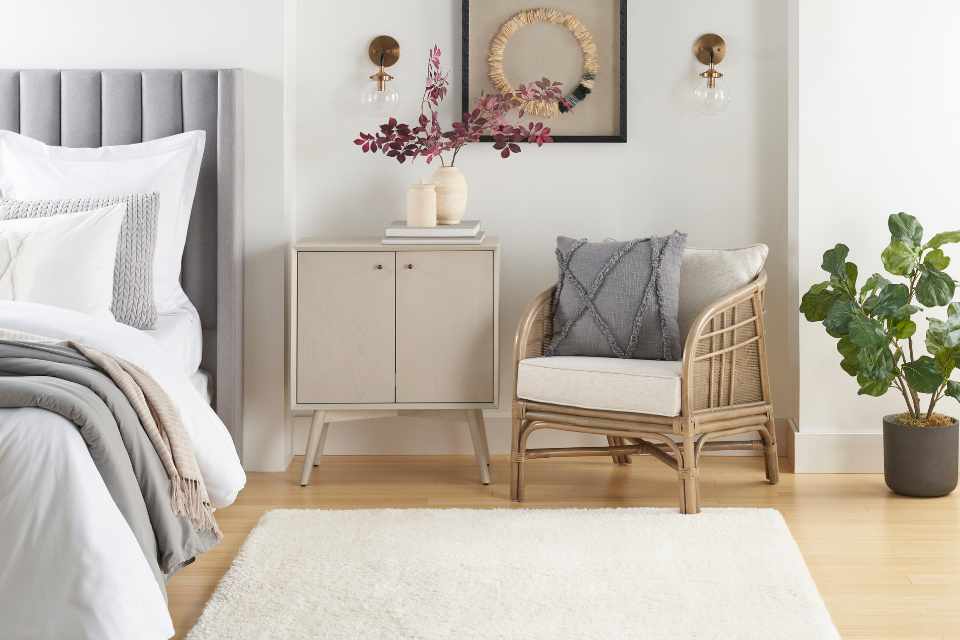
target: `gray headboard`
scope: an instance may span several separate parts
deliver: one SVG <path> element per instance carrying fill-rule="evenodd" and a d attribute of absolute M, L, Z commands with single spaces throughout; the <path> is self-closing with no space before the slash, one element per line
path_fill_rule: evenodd
<path fill-rule="evenodd" d="M 182 285 L 200 314 L 204 335 L 203 368 L 214 377 L 216 410 L 230 431 L 239 452 L 242 445 L 242 361 L 243 275 L 241 70 L 0 70 L 0 129 L 11 130 L 55 146 L 82 147 L 130 144 L 196 129 L 206 130 L 206 143 L 183 260 Z"/>

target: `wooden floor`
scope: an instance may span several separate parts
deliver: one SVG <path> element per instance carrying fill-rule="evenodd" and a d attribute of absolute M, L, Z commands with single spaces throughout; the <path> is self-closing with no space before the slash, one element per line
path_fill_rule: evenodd
<path fill-rule="evenodd" d="M 709 458 L 705 459 L 701 473 L 703 506 L 751 506 L 776 508 L 784 515 L 843 638 L 849 639 L 942 640 L 960 638 L 960 496 L 923 500 L 896 497 L 887 490 L 880 475 L 783 475 L 779 486 L 763 483 L 761 458 Z M 430 457 L 325 457 L 313 476 L 314 485 L 302 489 L 297 483 L 302 459 L 296 459 L 287 473 L 253 473 L 236 504 L 216 514 L 225 534 L 224 543 L 175 577 L 168 586 L 172 618 L 181 637 L 190 629 L 247 534 L 265 511 L 274 508 L 439 507 L 509 507 L 506 458 L 495 461 L 493 486 L 480 486 L 473 461 L 465 457 Z M 583 461 L 549 460 L 529 462 L 526 507 L 677 506 L 675 475 L 653 460 L 641 456 L 630 467 L 615 467 L 605 459 Z"/>

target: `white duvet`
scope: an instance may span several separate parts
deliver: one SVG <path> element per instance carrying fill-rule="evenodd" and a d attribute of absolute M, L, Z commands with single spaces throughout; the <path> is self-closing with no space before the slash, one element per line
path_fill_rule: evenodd
<path fill-rule="evenodd" d="M 165 598 L 154 578 L 133 535 L 106 489 L 75 426 L 59 416 L 39 409 L 0 409 L 0 637 L 7 639 L 167 639 L 174 633 Z M 0 328 L 56 338 L 73 340 L 137 364 L 151 374 L 177 404 L 191 440 L 212 501 L 219 507 L 229 506 L 245 483 L 245 476 L 226 428 L 192 385 L 179 364 L 168 356 L 149 335 L 125 325 L 45 305 L 17 302 L 0 302 Z"/>

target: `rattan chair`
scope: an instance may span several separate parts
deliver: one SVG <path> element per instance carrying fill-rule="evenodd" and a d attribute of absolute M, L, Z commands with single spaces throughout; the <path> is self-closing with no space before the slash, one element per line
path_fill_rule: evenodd
<path fill-rule="evenodd" d="M 523 500 L 525 466 L 528 461 L 542 458 L 598 455 L 611 456 L 616 464 L 628 464 L 632 454 L 648 454 L 676 471 L 680 482 L 680 510 L 688 514 L 699 512 L 699 460 L 704 451 L 762 448 L 767 479 L 772 485 L 779 481 L 778 456 L 765 350 L 763 307 L 766 275 L 763 271 L 752 283 L 717 300 L 698 315 L 686 338 L 681 370 L 680 413 L 672 416 L 590 409 L 527 400 L 517 396 L 517 375 L 521 360 L 542 356 L 552 336 L 552 288 L 538 295 L 523 314 L 516 335 L 514 349 L 514 388 L 511 469 L 511 500 Z M 529 435 L 543 428 L 607 436 L 608 446 L 564 448 L 527 448 Z M 718 441 L 719 438 L 759 432 L 760 440 Z"/>

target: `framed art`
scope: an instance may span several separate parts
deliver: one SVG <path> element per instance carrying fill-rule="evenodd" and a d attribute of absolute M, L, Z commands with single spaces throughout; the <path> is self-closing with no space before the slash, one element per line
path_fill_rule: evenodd
<path fill-rule="evenodd" d="M 462 104 L 465 113 L 480 94 L 507 91 L 518 85 L 546 78 L 562 83 L 565 100 L 561 107 L 543 108 L 538 104 L 530 104 L 527 115 L 543 122 L 551 128 L 555 142 L 627 142 L 627 0 L 551 0 L 548 5 L 532 0 L 462 0 Z"/>

